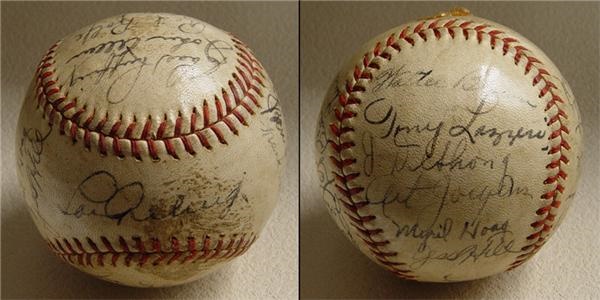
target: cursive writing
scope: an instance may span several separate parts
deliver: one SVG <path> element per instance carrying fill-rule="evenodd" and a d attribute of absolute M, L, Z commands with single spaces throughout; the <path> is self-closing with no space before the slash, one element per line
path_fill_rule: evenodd
<path fill-rule="evenodd" d="M 174 52 L 178 50 L 183 46 L 189 44 L 195 45 L 199 45 L 202 43 L 202 39 L 198 38 L 193 39 L 188 37 L 172 36 L 154 36 L 146 39 L 146 41 L 156 40 L 171 41 L 173 41 L 177 43 L 171 47 L 169 51 Z"/>
<path fill-rule="evenodd" d="M 25 171 L 32 197 L 36 204 L 42 190 L 42 186 L 39 181 L 42 175 L 38 167 L 41 162 L 44 147 L 44 143 L 50 134 L 53 127 L 49 127 L 47 132 L 43 133 L 39 130 L 35 128 L 23 128 L 18 151 L 19 153 L 19 159 L 18 161 L 19 165 L 23 167 Z"/>
<path fill-rule="evenodd" d="M 94 84 L 98 84 L 104 80 L 108 80 L 105 96 L 105 100 L 112 105 L 125 101 L 136 88 L 140 77 L 146 76 L 148 67 L 151 72 L 150 76 L 162 76 L 166 87 L 171 87 L 177 84 L 200 79 L 216 71 L 223 65 L 227 63 L 228 51 L 232 51 L 233 47 L 229 43 L 222 40 L 212 40 L 199 37 L 194 38 L 174 35 L 170 36 L 155 35 L 144 39 L 136 36 L 126 39 L 115 39 L 96 44 L 70 57 L 67 62 L 72 67 L 69 82 L 69 87 L 73 87 L 85 80 L 93 80 Z M 151 46 L 146 43 L 154 43 L 160 41 L 171 45 L 156 53 L 150 53 L 141 50 Z M 200 47 L 199 55 L 193 55 L 179 54 L 180 50 L 186 45 Z M 159 69 L 167 72 L 157 72 Z M 149 55 L 141 55 L 142 52 Z"/>
<path fill-rule="evenodd" d="M 373 83 L 372 90 L 376 92 L 388 89 L 395 89 L 411 87 L 431 88 L 444 88 L 459 89 L 465 91 L 472 91 L 480 89 L 485 85 L 486 74 L 482 74 L 477 70 L 471 71 L 466 73 L 455 81 L 451 81 L 447 78 L 440 76 L 432 69 L 421 69 L 411 70 L 405 65 L 401 65 L 400 67 L 387 69 L 380 72 L 373 78 Z"/>
<path fill-rule="evenodd" d="M 475 243 L 471 243 L 457 250 L 435 249 L 428 247 L 422 251 L 416 251 L 412 258 L 413 260 L 409 265 L 411 269 L 418 269 L 427 263 L 435 260 L 455 262 L 459 265 L 469 261 L 474 263 L 483 258 L 488 258 L 501 256 L 510 253 L 521 253 L 521 249 L 516 249 L 515 242 L 511 231 L 506 230 L 504 231 L 498 231 L 488 236 L 483 242 Z"/>
<path fill-rule="evenodd" d="M 241 191 L 242 181 L 236 183 L 227 195 L 206 199 L 195 200 L 187 199 L 185 195 L 177 195 L 172 199 L 160 199 L 151 204 L 145 203 L 146 198 L 144 186 L 140 181 L 134 181 L 121 185 L 113 174 L 103 170 L 92 173 L 78 185 L 76 193 L 64 207 L 59 208 L 62 214 L 80 218 L 86 216 L 96 216 L 114 220 L 119 226 L 125 218 L 132 221 L 139 222 L 150 220 L 156 220 L 173 219 L 185 215 L 194 215 L 211 210 L 216 212 L 219 218 L 223 219 L 228 215 L 234 205 L 239 201 L 249 202 L 246 197 Z"/>
<path fill-rule="evenodd" d="M 80 41 L 82 45 L 90 40 L 94 40 L 100 36 L 106 31 L 112 35 L 119 35 L 128 31 L 134 22 L 134 18 L 125 15 L 121 15 L 118 20 L 114 20 L 106 23 L 97 23 L 85 28 L 85 32 L 79 33 L 75 35 L 75 40 Z"/>
<path fill-rule="evenodd" d="M 365 121 L 382 129 L 378 135 L 380 139 L 392 138 L 395 146 L 403 148 L 415 147 L 424 149 L 426 154 L 431 156 L 437 146 L 441 135 L 444 134 L 449 137 L 466 137 L 470 143 L 475 144 L 478 138 L 485 138 L 490 139 L 493 146 L 497 146 L 506 140 L 506 145 L 513 146 L 517 140 L 529 139 L 536 139 L 541 140 L 545 138 L 546 134 L 545 130 L 537 130 L 521 127 L 514 129 L 501 129 L 488 124 L 474 125 L 480 122 L 481 116 L 490 113 L 495 107 L 498 101 L 480 98 L 475 109 L 468 109 L 469 118 L 466 123 L 448 124 L 444 121 L 430 121 L 419 124 L 403 124 L 399 116 L 396 107 L 393 103 L 386 98 L 379 98 L 366 105 L 363 114 Z"/>
<path fill-rule="evenodd" d="M 277 142 L 276 139 L 284 140 L 285 136 L 284 135 L 283 122 L 281 110 L 279 103 L 279 99 L 273 94 L 269 94 L 267 97 L 267 105 L 265 109 L 261 111 L 261 115 L 266 115 L 268 118 L 268 120 L 271 125 L 263 124 L 263 128 L 261 128 L 262 135 L 267 138 L 267 141 L 276 157 L 278 164 L 281 164 L 282 154 L 278 146 L 280 142 Z"/>

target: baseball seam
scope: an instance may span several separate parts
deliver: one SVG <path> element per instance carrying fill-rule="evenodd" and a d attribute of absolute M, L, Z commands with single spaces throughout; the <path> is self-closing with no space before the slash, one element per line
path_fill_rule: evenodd
<path fill-rule="evenodd" d="M 118 239 L 118 243 L 111 243 L 108 238 L 101 236 L 99 241 L 95 241 L 88 237 L 85 238 L 86 246 L 77 238 L 47 241 L 49 248 L 59 257 L 66 262 L 86 267 L 105 266 L 105 258 L 110 255 L 110 265 L 117 266 L 118 259 L 123 257 L 123 264 L 128 267 L 137 261 L 137 266 L 141 267 L 148 264 L 158 267 L 162 263 L 169 265 L 175 262 L 182 264 L 200 261 L 204 263 L 213 260 L 231 259 L 241 255 L 247 251 L 256 239 L 255 234 L 249 234 L 246 240 L 246 233 L 239 236 L 235 234 L 227 241 L 222 234 L 215 241 L 208 235 L 201 239 L 199 248 L 195 237 L 188 237 L 183 248 L 181 241 L 175 237 L 171 238 L 169 242 L 162 242 L 156 238 L 150 238 L 144 241 L 139 237 L 132 237 L 129 244 L 121 235 Z M 99 248 L 103 246 L 104 250 Z"/>
<path fill-rule="evenodd" d="M 200 148 L 212 149 L 213 143 L 228 144 L 222 131 L 227 130 L 238 136 L 239 126 L 248 126 L 247 117 L 255 114 L 255 108 L 261 108 L 259 101 L 263 94 L 265 76 L 261 65 L 246 46 L 236 38 L 231 37 L 236 51 L 236 63 L 235 69 L 227 83 L 227 88 L 222 88 L 221 95 L 214 95 L 216 114 L 212 114 L 206 99 L 202 100 L 202 107 L 194 107 L 189 116 L 183 116 L 180 110 L 175 120 L 169 120 L 166 112 L 160 123 L 153 122 L 152 117 L 148 116 L 145 120 L 135 120 L 125 123 L 121 114 L 119 120 L 111 124 L 108 121 L 108 112 L 98 120 L 96 109 L 77 105 L 78 98 L 68 98 L 68 93 L 58 83 L 58 75 L 55 69 L 55 52 L 61 41 L 55 43 L 48 51 L 42 60 L 37 70 L 37 107 L 42 109 L 44 118 L 48 118 L 50 126 L 58 122 L 61 135 L 69 135 L 74 143 L 82 139 L 85 148 L 90 151 L 94 143 L 101 155 L 113 154 L 121 158 L 130 155 L 139 161 L 144 156 L 148 156 L 153 160 L 159 160 L 162 153 L 166 153 L 177 160 L 183 152 L 194 156 Z M 144 126 L 139 139 L 131 136 L 138 126 Z M 174 132 L 170 135 L 165 134 L 172 126 Z M 88 117 L 83 119 L 87 112 Z"/>
<path fill-rule="evenodd" d="M 397 252 L 386 251 L 384 247 L 391 242 L 384 238 L 378 239 L 383 233 L 383 228 L 374 228 L 368 229 L 366 225 L 377 218 L 373 215 L 362 215 L 360 208 L 370 205 L 367 200 L 355 200 L 356 196 L 363 192 L 365 188 L 355 184 L 349 185 L 360 176 L 360 172 L 346 172 L 346 168 L 356 164 L 357 160 L 351 153 L 354 146 L 351 121 L 357 114 L 352 108 L 361 104 L 360 94 L 367 89 L 358 81 L 367 83 L 373 79 L 373 72 L 382 68 L 380 63 L 391 60 L 393 52 L 401 52 L 400 40 L 414 47 L 416 38 L 428 42 L 427 32 L 432 33 L 436 40 L 440 39 L 442 30 L 446 30 L 451 38 L 455 40 L 460 33 L 467 41 L 473 33 L 480 45 L 485 35 L 489 37 L 492 51 L 501 40 L 503 55 L 514 52 L 514 62 L 517 67 L 523 60 L 525 64 L 524 75 L 529 74 L 534 68 L 537 72 L 533 79 L 532 86 L 537 87 L 543 82 L 538 98 L 550 97 L 545 109 L 548 119 L 546 124 L 550 129 L 548 154 L 552 160 L 545 168 L 553 173 L 544 180 L 543 184 L 549 186 L 550 190 L 541 196 L 545 204 L 535 212 L 537 220 L 529 225 L 536 231 L 527 237 L 529 244 L 521 249 L 522 253 L 507 269 L 512 269 L 520 265 L 536 253 L 545 242 L 545 237 L 551 232 L 556 212 L 560 205 L 560 196 L 563 192 L 567 174 L 563 167 L 569 161 L 563 149 L 569 150 L 570 146 L 564 135 L 569 135 L 569 130 L 562 120 L 569 118 L 560 105 L 565 102 L 556 92 L 557 86 L 549 79 L 550 75 L 542 62 L 530 54 L 530 50 L 520 44 L 518 40 L 486 24 L 476 24 L 472 21 L 464 21 L 458 25 L 459 19 L 451 19 L 442 25 L 438 25 L 439 20 L 419 22 L 412 30 L 409 24 L 399 33 L 392 33 L 387 39 L 384 47 L 380 41 L 368 52 L 363 57 L 362 63 L 355 66 L 353 78 L 346 81 L 345 90 L 338 89 L 338 98 L 339 108 L 334 109 L 336 121 L 330 123 L 330 130 L 334 138 L 327 141 L 334 153 L 330 157 L 333 167 L 338 171 L 333 171 L 337 183 L 336 187 L 343 197 L 339 199 L 350 222 L 377 261 L 401 278 L 416 279 L 409 269 L 400 268 L 407 263 L 392 261 L 392 257 L 396 256 Z"/>

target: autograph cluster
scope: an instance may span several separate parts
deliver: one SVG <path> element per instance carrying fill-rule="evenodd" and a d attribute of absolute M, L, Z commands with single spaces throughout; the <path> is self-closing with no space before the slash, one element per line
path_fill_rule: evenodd
<path fill-rule="evenodd" d="M 170 88 L 183 83 L 200 79 L 213 73 L 228 62 L 234 47 L 230 41 L 207 37 L 203 34 L 207 24 L 199 22 L 187 21 L 176 26 L 180 32 L 168 35 L 158 34 L 134 34 L 130 32 L 136 21 L 134 17 L 122 16 L 119 22 L 115 23 L 93 25 L 85 33 L 81 33 L 75 36 L 75 40 L 81 42 L 85 49 L 73 55 L 66 60 L 65 73 L 70 74 L 68 81 L 69 88 L 78 87 L 83 87 L 85 82 L 90 82 L 96 84 L 105 80 L 109 81 L 105 99 L 112 104 L 123 102 L 136 87 L 142 78 L 146 76 L 158 77 L 158 81 L 164 84 L 163 88 Z M 153 26 L 160 27 L 164 22 L 164 17 L 157 16 Z M 109 41 L 99 39 L 103 32 L 111 37 Z M 156 49 L 156 52 L 148 52 L 147 49 Z"/>

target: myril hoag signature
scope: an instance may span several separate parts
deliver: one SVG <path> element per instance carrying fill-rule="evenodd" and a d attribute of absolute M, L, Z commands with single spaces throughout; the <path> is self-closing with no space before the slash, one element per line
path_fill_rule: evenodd
<path fill-rule="evenodd" d="M 160 220 L 179 217 L 183 215 L 194 214 L 207 210 L 212 210 L 218 212 L 218 217 L 222 219 L 226 217 L 234 205 L 240 201 L 248 202 L 246 196 L 240 192 L 243 181 L 236 183 L 226 196 L 218 196 L 209 199 L 195 200 L 187 199 L 185 195 L 178 195 L 171 199 L 161 199 L 160 204 L 151 204 L 145 203 L 144 185 L 138 181 L 123 183 L 118 182 L 114 175 L 102 170 L 93 173 L 84 179 L 79 185 L 76 193 L 65 207 L 58 208 L 63 214 L 79 218 L 87 216 L 96 216 L 110 219 L 119 224 L 125 220 L 140 222 L 150 220 Z"/>

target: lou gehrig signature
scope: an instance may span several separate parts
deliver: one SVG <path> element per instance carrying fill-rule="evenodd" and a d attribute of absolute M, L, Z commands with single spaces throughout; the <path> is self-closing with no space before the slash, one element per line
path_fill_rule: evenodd
<path fill-rule="evenodd" d="M 132 221 L 139 222 L 150 220 L 162 220 L 190 214 L 196 214 L 204 210 L 217 210 L 219 218 L 224 219 L 237 201 L 249 202 L 246 196 L 240 192 L 242 181 L 235 184 L 230 192 L 224 197 L 218 196 L 214 198 L 201 200 L 192 202 L 183 195 L 178 195 L 173 199 L 161 199 L 161 205 L 145 203 L 144 185 L 138 181 L 134 181 L 124 184 L 118 182 L 114 175 L 102 170 L 93 173 L 84 179 L 79 185 L 75 194 L 71 200 L 65 207 L 59 208 L 62 214 L 80 218 L 84 216 L 97 216 L 113 220 L 120 224 L 127 218 Z"/>

